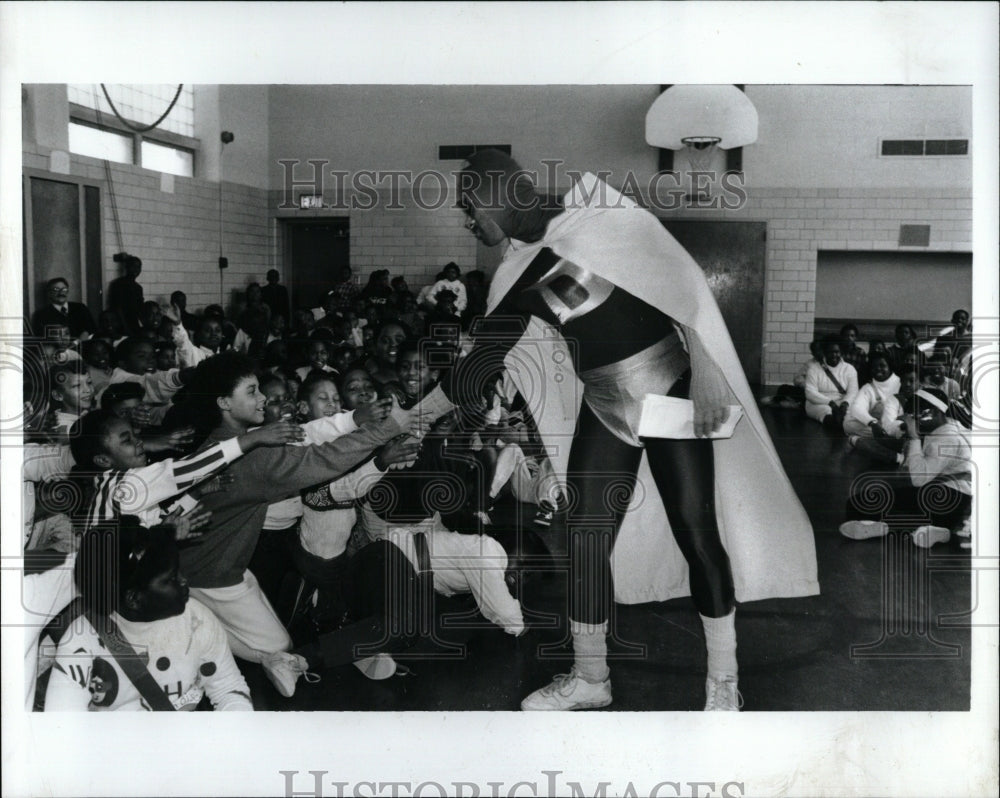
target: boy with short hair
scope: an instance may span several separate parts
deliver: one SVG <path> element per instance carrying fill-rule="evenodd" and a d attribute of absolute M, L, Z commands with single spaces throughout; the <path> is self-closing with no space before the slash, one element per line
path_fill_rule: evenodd
<path fill-rule="evenodd" d="M 138 383 L 143 387 L 145 403 L 151 405 L 150 418 L 153 424 L 157 425 L 161 424 L 177 391 L 183 386 L 191 373 L 180 369 L 174 369 L 160 372 L 156 371 L 155 345 L 153 341 L 135 337 L 129 337 L 116 348 L 117 367 L 113 370 L 109 380 L 111 385 L 126 382 Z"/>
<path fill-rule="evenodd" d="M 67 435 L 73 424 L 83 415 L 90 411 L 93 404 L 94 392 L 92 382 L 88 372 L 81 361 L 74 361 L 52 367 L 49 372 L 51 397 L 56 406 L 55 414 L 56 418 L 55 432 L 59 435 Z"/>
<path fill-rule="evenodd" d="M 313 339 L 309 341 L 306 353 L 309 362 L 304 366 L 298 368 L 296 372 L 300 378 L 304 381 L 311 372 L 316 371 L 337 375 L 335 369 L 328 364 L 330 353 L 327 342 L 319 339 Z"/>

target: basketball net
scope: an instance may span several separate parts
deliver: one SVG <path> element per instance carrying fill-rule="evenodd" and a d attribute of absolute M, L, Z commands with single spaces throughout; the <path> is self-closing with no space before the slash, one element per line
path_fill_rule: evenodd
<path fill-rule="evenodd" d="M 693 136 L 680 139 L 685 147 L 691 171 L 706 172 L 710 171 L 711 164 L 721 138 L 713 136 Z M 689 181 L 691 196 L 695 196 L 696 190 L 694 177 L 689 173 Z M 710 182 L 715 184 L 715 179 Z M 704 194 L 704 189 L 699 193 Z"/>

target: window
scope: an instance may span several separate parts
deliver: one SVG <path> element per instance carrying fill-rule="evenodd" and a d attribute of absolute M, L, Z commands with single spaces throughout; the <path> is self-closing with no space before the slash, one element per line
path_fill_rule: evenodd
<path fill-rule="evenodd" d="M 880 144 L 880 152 L 882 156 L 968 156 L 969 139 L 955 139 L 881 139 Z"/>
<path fill-rule="evenodd" d="M 177 92 L 177 84 L 149 85 L 105 84 L 116 109 L 129 124 L 124 122 L 114 113 L 99 85 L 68 84 L 67 88 L 70 105 L 70 152 L 192 178 L 195 173 L 195 156 L 200 142 L 193 137 L 194 127 L 194 107 L 193 88 L 184 85 L 171 110 L 156 128 L 141 133 L 130 128 L 151 125 L 166 111 Z"/>
<path fill-rule="evenodd" d="M 141 165 L 146 168 L 181 176 L 193 176 L 194 155 L 192 151 L 143 139 L 141 143 Z"/>
<path fill-rule="evenodd" d="M 116 162 L 129 164 L 134 162 L 133 138 L 116 132 L 71 121 L 69 127 L 69 148 L 71 152 Z"/>

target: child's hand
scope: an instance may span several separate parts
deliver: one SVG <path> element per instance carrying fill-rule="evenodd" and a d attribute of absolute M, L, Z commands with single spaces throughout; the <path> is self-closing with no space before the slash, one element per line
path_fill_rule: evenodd
<path fill-rule="evenodd" d="M 400 435 L 385 444 L 375 458 L 375 466 L 383 471 L 394 466 L 408 466 L 415 462 L 419 453 L 420 444 L 418 440 L 407 435 Z"/>
<path fill-rule="evenodd" d="M 264 426 L 240 436 L 239 441 L 242 450 L 246 452 L 254 448 L 265 446 L 279 446 L 304 440 L 305 436 L 304 431 L 297 423 L 290 421 L 279 421 Z"/>
<path fill-rule="evenodd" d="M 171 303 L 169 308 L 162 308 L 162 315 L 175 325 L 180 325 L 182 317 L 180 309 L 175 303 Z"/>
<path fill-rule="evenodd" d="M 196 430 L 192 427 L 184 427 L 169 433 L 155 436 L 144 440 L 144 444 L 147 451 L 152 452 L 158 452 L 178 450 L 182 450 L 193 442 Z"/>
<path fill-rule="evenodd" d="M 354 412 L 354 420 L 357 425 L 360 426 L 368 422 L 381 422 L 388 418 L 392 408 L 392 397 L 387 397 L 355 409 Z"/>
<path fill-rule="evenodd" d="M 140 403 L 129 411 L 127 415 L 129 421 L 136 426 L 142 428 L 148 427 L 153 425 L 152 410 L 150 406 L 144 403 Z"/>
<path fill-rule="evenodd" d="M 162 523 L 175 526 L 176 536 L 177 541 L 193 538 L 200 537 L 211 520 L 211 511 L 204 508 L 199 504 L 185 514 L 180 507 L 163 517 Z"/>

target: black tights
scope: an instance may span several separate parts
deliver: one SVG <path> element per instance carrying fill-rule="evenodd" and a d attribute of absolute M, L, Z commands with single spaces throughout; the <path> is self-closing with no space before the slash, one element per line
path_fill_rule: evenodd
<path fill-rule="evenodd" d="M 625 443 L 608 430 L 584 402 L 569 457 L 568 480 L 571 506 L 568 517 L 570 564 L 570 618 L 580 623 L 597 624 L 607 621 L 614 595 L 609 557 L 634 490 L 642 449 Z M 664 504 L 674 537 L 688 564 L 692 597 L 699 614 L 710 617 L 726 616 L 734 608 L 734 589 L 729 560 L 719 535 L 714 502 L 714 459 L 711 439 L 676 440 L 645 439 L 645 447 L 654 481 Z"/>

